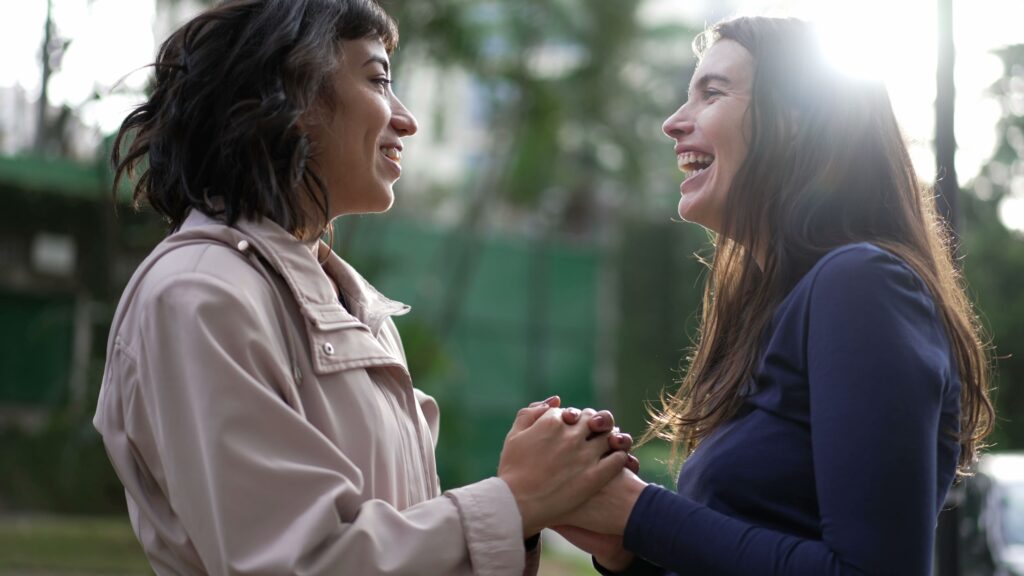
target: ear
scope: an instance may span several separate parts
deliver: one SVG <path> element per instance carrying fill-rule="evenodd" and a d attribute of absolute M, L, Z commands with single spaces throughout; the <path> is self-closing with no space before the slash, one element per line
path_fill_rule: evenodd
<path fill-rule="evenodd" d="M 323 106 L 317 98 L 299 117 L 296 122 L 296 126 L 304 133 L 308 134 L 313 126 L 317 126 L 324 117 Z"/>

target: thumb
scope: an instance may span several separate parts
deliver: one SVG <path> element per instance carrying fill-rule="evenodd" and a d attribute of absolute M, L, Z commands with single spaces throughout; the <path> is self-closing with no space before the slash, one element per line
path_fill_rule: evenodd
<path fill-rule="evenodd" d="M 626 465 L 628 460 L 628 456 L 627 452 L 617 451 L 601 458 L 593 470 L 594 477 L 600 487 L 604 486 L 618 475 Z"/>
<path fill-rule="evenodd" d="M 546 404 L 541 404 L 538 406 L 532 406 L 523 408 L 519 410 L 508 434 L 509 437 L 514 435 L 527 429 L 531 426 L 547 411 L 552 407 Z"/>
<path fill-rule="evenodd" d="M 528 407 L 533 407 L 545 404 L 551 407 L 560 407 L 561 400 L 558 395 L 554 395 L 544 400 L 531 403 Z"/>

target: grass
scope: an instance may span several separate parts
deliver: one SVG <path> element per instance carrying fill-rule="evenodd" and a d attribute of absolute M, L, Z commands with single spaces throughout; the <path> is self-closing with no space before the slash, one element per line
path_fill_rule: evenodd
<path fill-rule="evenodd" d="M 132 576 L 153 574 L 126 518 L 103 518 L 60 516 L 0 516 L 0 576 Z M 543 557 L 539 576 L 580 576 L 597 574 L 590 565 L 589 557 L 560 546 L 555 542 L 550 542 L 543 547 Z"/>
<path fill-rule="evenodd" d="M 119 576 L 152 574 L 147 561 L 132 531 L 127 518 L 37 517 L 0 517 L 0 575 L 104 575 Z"/>

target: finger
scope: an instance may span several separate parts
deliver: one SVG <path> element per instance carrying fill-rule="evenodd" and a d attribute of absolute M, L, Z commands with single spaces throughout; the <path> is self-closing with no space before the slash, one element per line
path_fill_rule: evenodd
<path fill-rule="evenodd" d="M 635 456 L 631 454 L 627 454 L 627 459 L 625 467 L 630 470 L 634 474 L 639 474 L 640 466 L 640 462 Z"/>
<path fill-rule="evenodd" d="M 564 423 L 570 425 L 574 425 L 580 420 L 582 413 L 579 409 L 572 407 L 563 410 L 562 413 Z"/>
<path fill-rule="evenodd" d="M 606 410 L 602 410 L 594 413 L 594 415 L 589 422 L 591 432 L 598 434 L 611 431 L 614 427 L 614 417 L 610 411 Z"/>
<path fill-rule="evenodd" d="M 573 442 L 578 442 L 582 439 L 581 455 L 585 455 L 592 462 L 609 454 L 609 441 L 607 437 L 611 435 L 611 431 L 600 433 L 591 433 L 590 430 L 591 425 L 589 421 L 597 415 L 584 412 L 581 416 L 579 424 L 568 429 L 568 433 L 574 438 Z"/>
<path fill-rule="evenodd" d="M 631 436 L 627 433 L 618 432 L 615 428 L 608 438 L 609 449 L 615 451 L 615 450 L 628 451 L 632 448 L 633 440 Z"/>
<path fill-rule="evenodd" d="M 590 431 L 596 426 L 591 422 L 598 414 L 594 409 L 586 408 L 579 411 L 580 415 L 577 423 L 582 425 L 572 427 L 574 436 L 583 435 L 587 441 L 599 435 Z"/>
<path fill-rule="evenodd" d="M 530 408 L 538 407 L 542 405 L 546 405 L 550 407 L 560 407 L 560 396 L 554 395 L 542 401 L 534 402 L 529 405 Z"/>
<path fill-rule="evenodd" d="M 539 406 L 527 407 L 519 410 L 508 434 L 510 436 L 527 429 L 532 425 L 552 407 L 544 403 Z"/>

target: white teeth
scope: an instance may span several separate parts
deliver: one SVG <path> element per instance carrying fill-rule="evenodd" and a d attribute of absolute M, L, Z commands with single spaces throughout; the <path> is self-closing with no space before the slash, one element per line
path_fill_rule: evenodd
<path fill-rule="evenodd" d="M 714 160 L 714 156 L 710 155 L 693 152 L 685 152 L 677 155 L 677 165 L 681 171 L 685 172 L 690 176 L 698 174 L 709 166 Z"/>
<path fill-rule="evenodd" d="M 385 156 L 390 159 L 396 162 L 400 162 L 401 158 L 401 152 L 398 148 L 392 147 L 386 147 L 381 149 Z"/>

